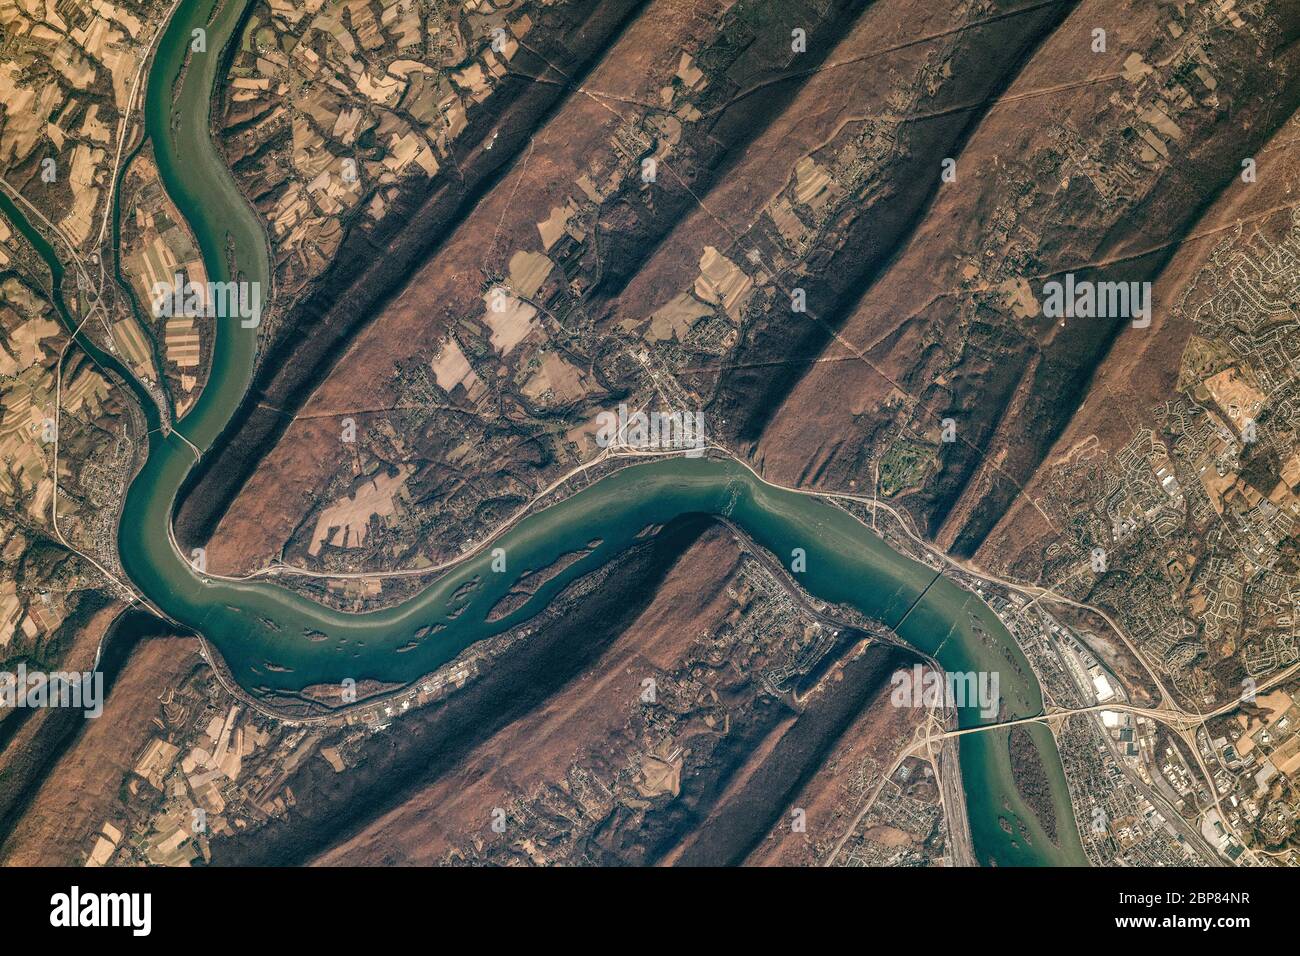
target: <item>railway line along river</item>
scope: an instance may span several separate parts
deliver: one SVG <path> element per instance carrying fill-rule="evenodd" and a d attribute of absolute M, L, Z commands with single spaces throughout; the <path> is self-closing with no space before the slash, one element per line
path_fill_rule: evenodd
<path fill-rule="evenodd" d="M 213 448 L 251 381 L 259 331 L 233 318 L 218 318 L 214 359 L 202 397 L 170 433 L 160 428 L 158 409 L 121 363 L 79 335 L 80 344 L 134 389 L 152 428 L 147 459 L 127 491 L 118 534 L 122 565 L 132 582 L 163 614 L 203 634 L 221 656 L 230 675 L 249 693 L 288 692 L 350 679 L 408 683 L 439 667 L 474 642 L 516 626 L 546 606 L 562 588 L 635 544 L 644 529 L 693 512 L 725 516 L 780 559 L 804 548 L 807 570 L 795 576 L 806 590 L 824 601 L 850 605 L 892 627 L 905 640 L 933 657 L 949 672 L 998 672 L 1003 719 L 1036 715 L 1044 709 L 1040 689 L 1020 648 L 986 604 L 948 578 L 896 551 L 853 516 L 815 497 L 770 486 L 732 460 L 670 458 L 629 466 L 518 522 L 492 542 L 507 554 L 507 573 L 493 573 L 487 549 L 469 556 L 416 596 L 390 608 L 357 615 L 331 609 L 267 580 L 227 581 L 198 574 L 175 548 L 169 529 L 178 495 L 199 451 Z M 240 279 L 271 288 L 265 235 L 210 141 L 208 111 L 224 48 L 236 35 L 247 0 L 183 0 L 160 42 L 145 94 L 146 123 L 164 185 L 197 236 L 210 281 Z M 1057 832 L 1054 842 L 1016 788 L 1005 728 L 960 737 L 960 758 L 974 848 L 980 861 L 1002 864 L 1081 864 L 1085 861 L 1071 812 L 1065 776 L 1049 729 L 1028 724 L 1047 776 Z M 488 613 L 522 575 L 595 543 L 591 551 L 542 585 L 527 603 L 497 620 Z M 58 280 L 62 271 L 56 253 L 6 197 L 0 206 L 45 257 Z M 973 705 L 957 712 L 961 727 L 989 720 Z M 193 53 L 190 40 L 197 29 L 206 30 L 206 53 Z M 71 326 L 72 318 L 56 293 L 61 318 Z"/>

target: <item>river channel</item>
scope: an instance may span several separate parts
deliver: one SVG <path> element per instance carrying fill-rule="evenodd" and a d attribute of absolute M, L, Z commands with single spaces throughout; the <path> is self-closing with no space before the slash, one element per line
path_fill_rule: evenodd
<path fill-rule="evenodd" d="M 1042 713 L 1041 691 L 1025 656 L 997 617 L 977 596 L 893 548 L 850 514 L 811 496 L 772 487 L 730 460 L 671 458 L 629 466 L 518 522 L 492 543 L 505 553 L 506 572 L 493 572 L 491 551 L 471 555 L 409 601 L 360 615 L 330 609 L 267 580 L 231 582 L 199 575 L 176 549 L 168 532 L 178 494 L 196 460 L 192 445 L 204 453 L 215 445 L 252 379 L 258 330 L 242 328 L 237 317 L 218 322 L 213 368 L 199 399 L 171 433 L 165 434 L 152 401 L 118 360 L 78 335 L 79 344 L 131 386 L 153 429 L 147 459 L 127 492 L 118 533 L 122 564 L 131 581 L 161 612 L 204 635 L 220 653 L 232 677 L 249 692 L 290 691 L 352 679 L 407 683 L 428 674 L 473 643 L 522 623 L 546 606 L 562 588 L 635 544 L 645 529 L 693 512 L 725 516 L 788 566 L 795 548 L 806 553 L 806 570 L 793 575 L 808 592 L 827 602 L 850 605 L 895 629 L 904 640 L 937 659 L 948 672 L 998 671 L 1004 719 Z M 145 93 L 146 126 L 165 187 L 196 235 L 210 280 L 256 281 L 267 294 L 271 288 L 265 235 L 210 140 L 209 110 L 224 47 L 235 38 L 247 0 L 183 0 L 160 42 Z M 1048 779 L 1059 832 L 1054 844 L 1017 790 L 1011 772 L 1007 729 L 997 729 L 961 737 L 960 760 L 975 851 L 981 862 L 1016 865 L 1084 863 L 1058 752 L 1046 727 L 1030 725 Z M 543 569 L 564 556 L 593 545 L 589 553 L 544 584 L 522 607 L 494 621 L 487 614 L 525 571 Z M 56 304 L 64 323 L 74 325 L 57 287 L 64 270 L 57 253 L 8 198 L 0 194 L 0 209 L 35 246 L 55 274 Z M 969 728 L 985 720 L 975 708 L 962 708 L 958 724 Z M 206 53 L 191 51 L 195 29 L 206 30 Z M 635 590 L 637 580 L 607 584 Z"/>

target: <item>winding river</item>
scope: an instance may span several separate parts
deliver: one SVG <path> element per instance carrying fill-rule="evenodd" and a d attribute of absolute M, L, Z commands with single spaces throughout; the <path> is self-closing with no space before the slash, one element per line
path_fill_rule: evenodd
<path fill-rule="evenodd" d="M 335 611 L 268 581 L 223 582 L 197 574 L 173 546 L 169 529 L 177 495 L 196 459 L 191 445 L 205 452 L 214 445 L 251 381 L 258 334 L 233 318 L 219 319 L 212 371 L 200 398 L 169 435 L 162 431 L 154 404 L 121 363 L 79 336 L 81 345 L 134 389 L 152 428 L 147 461 L 128 489 L 119 530 L 122 566 L 135 586 L 169 617 L 202 633 L 220 653 L 234 679 L 249 692 L 290 691 L 351 679 L 407 683 L 429 673 L 474 642 L 522 623 L 547 605 L 562 588 L 632 546 L 645 528 L 694 512 L 725 516 L 786 563 L 795 547 L 806 551 L 806 571 L 795 576 L 807 591 L 825 601 L 848 604 L 894 628 L 903 639 L 936 658 L 947 671 L 998 671 L 1005 717 L 1030 716 L 1042 712 L 1041 692 L 1024 655 L 985 603 L 925 565 L 897 552 L 851 515 L 816 498 L 768 486 L 736 462 L 711 459 L 662 459 L 625 468 L 522 520 L 492 543 L 506 550 L 507 573 L 493 573 L 488 551 L 469 557 L 416 596 L 396 606 L 362 615 Z M 265 235 L 209 139 L 209 109 L 224 46 L 233 39 L 248 0 L 183 0 L 161 40 L 145 93 L 146 126 L 166 189 L 197 236 L 209 276 L 215 282 L 236 276 L 271 288 Z M 1006 729 L 966 735 L 959 744 L 973 843 L 980 861 L 1008 865 L 1084 863 L 1059 757 L 1047 728 L 1032 724 L 1030 730 L 1048 775 L 1059 835 L 1055 845 L 1013 785 Z M 490 622 L 487 614 L 521 575 L 598 541 L 592 551 L 547 582 L 521 608 Z M 7 198 L 0 197 L 0 207 L 48 261 L 57 283 L 63 272 L 56 253 Z M 190 53 L 192 30 L 207 30 L 207 53 Z M 975 726 L 983 719 L 976 709 L 959 711 L 960 726 Z M 66 305 L 56 294 L 60 317 L 72 326 Z"/>

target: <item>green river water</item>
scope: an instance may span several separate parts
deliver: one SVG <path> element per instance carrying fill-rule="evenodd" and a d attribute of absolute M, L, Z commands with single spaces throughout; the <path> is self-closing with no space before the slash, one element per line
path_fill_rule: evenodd
<path fill-rule="evenodd" d="M 187 442 L 155 429 L 145 465 L 129 487 L 118 532 L 122 563 L 133 584 L 169 617 L 206 635 L 245 690 L 293 690 L 347 679 L 412 682 L 450 660 L 471 643 L 513 627 L 537 613 L 566 585 L 632 546 L 645 528 L 692 512 L 726 516 L 787 564 L 794 548 L 806 550 L 808 570 L 796 576 L 806 590 L 827 602 L 849 604 L 895 628 L 900 636 L 951 671 L 998 671 L 1005 716 L 1027 716 L 1042 712 L 1041 691 L 1023 654 L 992 611 L 979 598 L 894 549 L 853 517 L 821 500 L 765 485 L 738 463 L 708 459 L 663 459 L 622 469 L 559 503 L 526 517 L 493 543 L 507 552 L 507 573 L 492 573 L 490 552 L 469 557 L 425 590 L 398 606 L 361 615 L 331 610 L 268 581 L 231 583 L 199 576 L 173 547 L 168 529 L 179 491 L 195 459 Z M 165 186 L 198 238 L 210 280 L 226 281 L 232 252 L 240 278 L 271 288 L 265 235 L 209 139 L 209 104 L 219 69 L 220 51 L 236 30 L 246 0 L 185 0 L 164 33 L 146 91 L 146 124 Z M 1015 788 L 1010 769 L 1007 731 L 1000 729 L 961 737 L 960 756 L 973 842 L 980 861 L 1005 865 L 1084 864 L 1062 769 L 1050 732 L 1034 724 L 1031 730 L 1049 779 L 1060 834 L 1054 846 Z M 219 322 L 212 372 L 199 400 L 177 426 L 189 441 L 205 452 L 217 440 L 251 381 L 257 332 L 228 317 Z M 595 549 L 544 585 L 522 608 L 496 622 L 486 622 L 487 613 L 524 571 L 540 569 L 598 539 Z M 2 193 L 0 207 L 61 277 L 58 255 Z M 159 424 L 156 409 L 120 362 L 82 339 L 90 354 L 132 385 L 154 429 Z M 207 53 L 190 54 L 191 30 L 207 28 Z M 961 726 L 975 726 L 983 718 L 969 707 L 958 714 Z M 73 322 L 60 296 L 55 296 L 62 319 Z M 638 581 L 619 581 L 616 586 L 635 589 Z"/>

